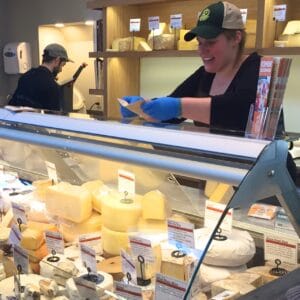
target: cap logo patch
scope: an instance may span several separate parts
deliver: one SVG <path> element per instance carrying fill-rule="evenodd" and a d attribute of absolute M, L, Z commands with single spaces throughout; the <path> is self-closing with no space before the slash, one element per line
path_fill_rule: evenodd
<path fill-rule="evenodd" d="M 203 10 L 199 18 L 199 21 L 205 21 L 209 18 L 210 14 L 210 10 L 211 9 L 207 8 Z"/>

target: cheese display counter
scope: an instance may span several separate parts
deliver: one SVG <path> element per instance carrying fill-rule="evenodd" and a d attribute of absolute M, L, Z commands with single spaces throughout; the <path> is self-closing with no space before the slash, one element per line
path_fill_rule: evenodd
<path fill-rule="evenodd" d="M 298 250 L 300 227 L 300 198 L 286 168 L 287 144 L 283 141 L 270 142 L 180 129 L 173 125 L 144 124 L 138 125 L 27 112 L 16 113 L 0 108 L 1 201 L 0 266 L 0 295 L 23 299 L 237 299 L 293 270 L 298 269 Z M 255 202 L 273 196 L 279 201 L 277 206 Z"/>

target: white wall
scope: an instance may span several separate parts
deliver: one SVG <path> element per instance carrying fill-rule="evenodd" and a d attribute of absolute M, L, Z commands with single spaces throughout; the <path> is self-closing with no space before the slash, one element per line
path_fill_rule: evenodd
<path fill-rule="evenodd" d="M 202 63 L 198 57 L 186 58 L 176 57 L 178 58 L 146 58 L 142 59 L 141 68 L 141 90 L 140 94 L 144 97 L 148 98 L 166 95 L 175 89 L 177 85 L 183 81 L 189 75 L 193 73 Z M 292 56 L 293 60 L 284 101 L 284 113 L 286 130 L 292 132 L 300 132 L 300 123 L 299 119 L 300 111 L 300 97 L 299 93 L 300 75 L 300 56 Z"/>

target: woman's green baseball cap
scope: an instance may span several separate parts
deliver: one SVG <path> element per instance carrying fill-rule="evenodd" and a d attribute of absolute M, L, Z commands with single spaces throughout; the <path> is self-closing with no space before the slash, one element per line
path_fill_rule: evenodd
<path fill-rule="evenodd" d="M 207 39 L 211 39 L 216 37 L 225 29 L 244 29 L 245 27 L 243 22 L 241 13 L 239 8 L 232 4 L 224 1 L 212 4 L 202 10 L 200 14 L 197 22 L 197 26 L 185 34 L 184 39 L 189 42 L 197 36 Z"/>

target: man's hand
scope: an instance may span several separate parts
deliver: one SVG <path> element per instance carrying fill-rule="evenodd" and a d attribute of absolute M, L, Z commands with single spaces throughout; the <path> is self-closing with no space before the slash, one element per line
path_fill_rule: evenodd
<path fill-rule="evenodd" d="M 150 116 L 154 119 L 162 121 L 165 121 L 174 118 L 179 117 L 181 114 L 181 99 L 179 98 L 167 97 L 162 97 L 156 99 L 152 101 L 146 102 L 141 105 L 141 107 L 144 113 Z"/>

